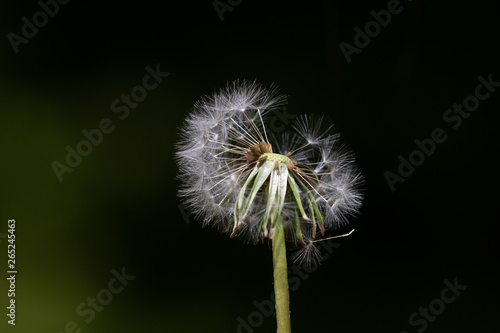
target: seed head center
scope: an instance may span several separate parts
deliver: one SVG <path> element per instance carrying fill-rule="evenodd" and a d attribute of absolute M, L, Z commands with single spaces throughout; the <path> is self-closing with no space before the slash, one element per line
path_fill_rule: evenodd
<path fill-rule="evenodd" d="M 293 161 L 288 157 L 287 156 L 275 153 L 265 153 L 261 155 L 261 158 L 266 158 L 267 162 L 268 161 L 272 162 L 285 163 Z"/>
<path fill-rule="evenodd" d="M 247 160 L 247 164 L 251 165 L 255 162 L 257 162 L 257 166 L 260 166 L 264 161 L 275 162 L 277 168 L 279 164 L 287 164 L 287 166 L 295 165 L 289 157 L 291 154 L 284 155 L 273 153 L 271 144 L 264 142 L 260 142 L 250 147 L 246 154 Z"/>

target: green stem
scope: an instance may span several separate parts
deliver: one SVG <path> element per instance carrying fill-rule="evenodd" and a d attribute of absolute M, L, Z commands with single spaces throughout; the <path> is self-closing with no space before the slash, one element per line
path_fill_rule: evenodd
<path fill-rule="evenodd" d="M 278 333 L 291 333 L 289 302 L 288 277 L 285 241 L 282 218 L 279 215 L 276 222 L 274 234 L 272 240 L 273 264 L 274 278 L 275 302 L 276 306 L 277 330 Z"/>

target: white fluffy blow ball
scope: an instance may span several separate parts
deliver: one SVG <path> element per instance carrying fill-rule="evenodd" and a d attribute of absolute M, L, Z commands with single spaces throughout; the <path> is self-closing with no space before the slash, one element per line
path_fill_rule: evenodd
<path fill-rule="evenodd" d="M 291 132 L 273 133 L 272 128 L 266 128 L 266 120 L 272 119 L 272 111 L 286 104 L 284 96 L 276 96 L 275 89 L 267 90 L 254 82 L 236 81 L 216 93 L 197 102 L 181 129 L 181 138 L 177 145 L 177 159 L 181 184 L 179 194 L 185 204 L 207 225 L 212 225 L 234 236 L 242 236 L 255 243 L 266 238 L 272 239 L 277 223 L 282 223 L 289 240 L 302 251 L 295 257 L 299 260 L 312 260 L 317 252 L 313 244 L 319 234 L 324 235 L 326 229 L 335 229 L 347 223 L 348 217 L 357 214 L 363 197 L 357 188 L 363 181 L 361 174 L 353 164 L 354 158 L 347 149 L 339 145 L 339 134 L 331 134 L 332 126 L 325 124 L 322 119 L 305 115 L 296 118 Z"/>

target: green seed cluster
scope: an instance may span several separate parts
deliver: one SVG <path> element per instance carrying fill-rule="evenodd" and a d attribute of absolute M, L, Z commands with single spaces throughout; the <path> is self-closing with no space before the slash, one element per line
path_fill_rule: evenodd
<path fill-rule="evenodd" d="M 265 153 L 260 156 L 260 158 L 265 157 L 267 157 L 266 161 L 274 162 L 283 163 L 291 162 L 291 159 L 288 157 L 280 154 L 272 153 Z"/>

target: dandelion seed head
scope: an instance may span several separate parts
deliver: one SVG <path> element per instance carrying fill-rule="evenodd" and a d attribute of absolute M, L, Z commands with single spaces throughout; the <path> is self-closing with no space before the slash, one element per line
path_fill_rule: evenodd
<path fill-rule="evenodd" d="M 276 88 L 265 89 L 255 82 L 235 81 L 219 91 L 198 101 L 182 126 L 176 155 L 181 183 L 179 195 L 183 201 L 205 225 L 211 225 L 228 233 L 233 237 L 242 237 L 253 243 L 272 237 L 277 223 L 282 223 L 292 243 L 304 248 L 297 259 L 314 261 L 318 251 L 311 240 L 328 229 L 335 229 L 346 224 L 359 210 L 363 197 L 358 188 L 363 183 L 363 178 L 355 166 L 353 154 L 340 143 L 340 135 L 332 133 L 333 127 L 321 117 L 307 116 L 298 117 L 291 130 L 278 135 L 266 129 L 265 120 L 272 110 L 283 106 L 285 102 L 284 95 L 278 95 Z"/>

